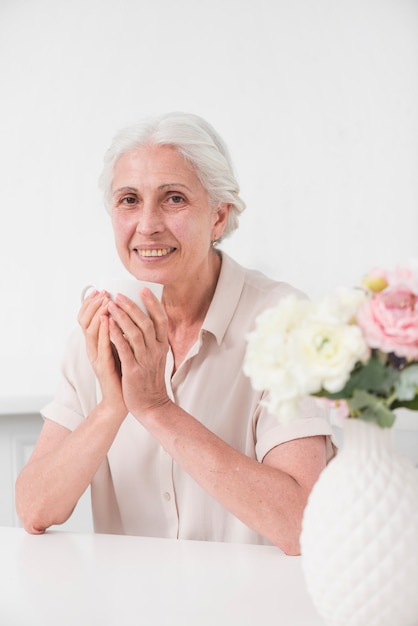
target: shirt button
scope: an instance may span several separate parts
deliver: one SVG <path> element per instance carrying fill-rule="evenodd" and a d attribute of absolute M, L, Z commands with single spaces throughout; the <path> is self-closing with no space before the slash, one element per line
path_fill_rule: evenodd
<path fill-rule="evenodd" d="M 165 492 L 163 495 L 164 499 L 167 501 L 169 501 L 171 498 L 171 496 L 169 492 Z"/>

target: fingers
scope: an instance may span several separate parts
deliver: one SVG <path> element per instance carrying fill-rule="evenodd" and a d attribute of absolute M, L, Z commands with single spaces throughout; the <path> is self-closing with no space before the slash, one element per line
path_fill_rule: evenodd
<path fill-rule="evenodd" d="M 134 354 L 130 344 L 127 339 L 122 332 L 119 326 L 115 320 L 112 317 L 108 318 L 109 322 L 110 335 L 111 335 L 118 357 L 121 363 L 123 362 L 126 366 L 131 366 L 135 360 Z"/>
<path fill-rule="evenodd" d="M 109 319 L 107 315 L 101 314 L 99 317 L 99 323 L 97 343 L 97 348 L 99 352 L 105 353 L 111 349 L 111 345 L 109 333 Z"/>
<path fill-rule="evenodd" d="M 96 290 L 91 293 L 84 301 L 78 315 L 78 321 L 83 330 L 86 330 L 91 324 L 94 318 L 99 311 L 99 315 L 106 312 L 107 305 L 109 300 L 109 296 L 106 291 L 99 292 Z"/>
<path fill-rule="evenodd" d="M 120 378 L 121 372 L 121 365 L 117 349 L 111 339 L 111 321 L 108 315 L 101 314 L 100 317 L 100 323 L 97 342 L 97 351 L 104 359 L 107 364 L 111 364 L 112 369 L 115 369 Z"/>
<path fill-rule="evenodd" d="M 84 302 L 80 310 L 78 317 L 78 321 L 83 331 L 85 338 L 87 351 L 90 361 L 94 364 L 98 358 L 99 352 L 99 341 L 102 347 L 106 340 L 104 328 L 102 326 L 102 317 L 108 317 L 108 311 L 107 309 L 109 300 L 107 292 L 99 292 L 95 291 Z"/>
<path fill-rule="evenodd" d="M 168 322 L 166 314 L 160 302 L 153 292 L 148 288 L 144 288 L 141 292 L 141 297 L 154 324 L 156 338 L 158 342 L 167 343 L 167 338 Z"/>
<path fill-rule="evenodd" d="M 109 312 L 120 328 L 122 333 L 132 346 L 138 344 L 144 345 L 149 347 L 156 341 L 164 344 L 168 343 L 167 334 L 167 328 L 168 326 L 166 314 L 160 302 L 150 290 L 146 288 L 142 290 L 141 295 L 148 312 L 148 316 L 136 305 L 132 301 L 121 294 L 116 295 L 115 302 L 109 302 Z"/>

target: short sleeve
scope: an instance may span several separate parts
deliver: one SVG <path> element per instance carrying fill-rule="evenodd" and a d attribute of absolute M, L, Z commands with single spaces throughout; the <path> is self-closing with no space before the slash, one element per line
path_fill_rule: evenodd
<path fill-rule="evenodd" d="M 57 389 L 53 400 L 41 409 L 41 415 L 45 418 L 50 419 L 71 430 L 75 430 L 97 404 L 96 379 L 88 359 L 85 348 L 84 337 L 80 329 L 75 329 L 71 334 L 67 343 L 61 368 L 61 374 Z"/>
<path fill-rule="evenodd" d="M 285 424 L 279 423 L 277 417 L 270 413 L 266 407 L 261 408 L 257 423 L 256 434 L 257 439 L 256 444 L 256 457 L 261 462 L 267 453 L 276 446 L 291 440 L 307 437 L 321 435 L 326 436 L 327 454 L 327 462 L 335 455 L 336 447 L 330 422 L 328 411 L 320 406 L 311 398 L 307 398 L 301 402 L 301 417 L 292 420 Z"/>

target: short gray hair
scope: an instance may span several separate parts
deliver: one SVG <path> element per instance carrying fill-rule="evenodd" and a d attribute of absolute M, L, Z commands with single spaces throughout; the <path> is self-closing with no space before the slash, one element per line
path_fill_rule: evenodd
<path fill-rule="evenodd" d="M 146 145 L 172 145 L 193 166 L 200 181 L 208 193 L 211 203 L 216 206 L 223 202 L 231 205 L 228 221 L 221 239 L 232 233 L 238 226 L 238 217 L 245 208 L 245 204 L 239 195 L 239 186 L 235 177 L 233 166 L 228 150 L 223 140 L 211 125 L 202 118 L 193 114 L 175 112 L 152 118 L 147 118 L 137 124 L 123 129 L 117 133 L 105 155 L 103 168 L 99 181 L 104 197 L 105 206 L 110 212 L 111 200 L 111 190 L 114 166 L 119 156 Z"/>

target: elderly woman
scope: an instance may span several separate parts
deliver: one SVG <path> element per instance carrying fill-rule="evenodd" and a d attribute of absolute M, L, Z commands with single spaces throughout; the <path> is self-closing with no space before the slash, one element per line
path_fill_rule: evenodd
<path fill-rule="evenodd" d="M 66 522 L 86 488 L 90 485 L 94 524 L 96 532 L 249 543 L 273 543 L 288 554 L 298 554 L 301 519 L 309 491 L 333 453 L 330 425 L 313 405 L 305 405 L 303 418 L 283 427 L 264 406 L 263 395 L 253 390 L 242 370 L 247 335 L 259 313 L 296 289 L 238 264 L 214 245 L 237 227 L 237 219 L 244 206 L 225 145 L 213 128 L 198 116 L 174 113 L 148 120 L 117 135 L 106 157 L 101 181 L 112 222 L 117 250 L 123 265 L 135 278 L 164 284 L 162 304 L 148 288 L 141 292 L 149 315 L 144 314 L 132 301 L 119 294 L 113 302 L 106 292 L 93 292 L 83 303 L 78 317 L 79 327 L 71 337 L 64 360 L 62 378 L 54 400 L 43 409 L 44 426 L 32 456 L 18 478 L 16 489 L 17 512 L 28 533 L 42 533 L 51 525 Z"/>

